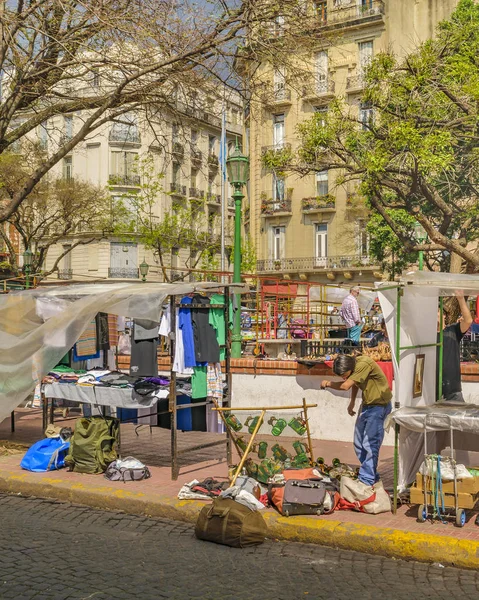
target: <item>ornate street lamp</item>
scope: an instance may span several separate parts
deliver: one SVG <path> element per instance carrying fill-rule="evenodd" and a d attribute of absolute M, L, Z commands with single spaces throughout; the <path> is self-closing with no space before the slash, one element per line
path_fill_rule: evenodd
<path fill-rule="evenodd" d="M 233 283 L 241 283 L 241 206 L 244 196 L 242 189 L 249 179 L 249 161 L 248 157 L 242 154 L 237 142 L 235 149 L 226 161 L 226 164 L 229 182 L 234 188 L 233 198 L 235 206 L 234 254 L 234 260 Z M 241 358 L 241 298 L 238 293 L 236 300 L 236 304 L 237 308 L 234 315 L 232 342 L 232 349 L 231 354 L 232 358 Z"/>
<path fill-rule="evenodd" d="M 25 277 L 25 289 L 29 289 L 30 285 L 30 277 L 33 254 L 32 252 L 28 247 L 23 254 L 23 261 Z"/>
<path fill-rule="evenodd" d="M 415 238 L 419 244 L 425 243 L 427 239 L 427 233 L 424 228 L 420 223 L 416 221 L 414 227 L 414 232 Z M 424 254 L 422 250 L 420 250 L 419 253 L 418 268 L 421 272 L 423 269 L 423 254 Z"/>
<path fill-rule="evenodd" d="M 140 273 L 142 277 L 142 282 L 146 282 L 146 276 L 148 275 L 149 269 L 149 264 L 144 260 L 139 266 Z"/>

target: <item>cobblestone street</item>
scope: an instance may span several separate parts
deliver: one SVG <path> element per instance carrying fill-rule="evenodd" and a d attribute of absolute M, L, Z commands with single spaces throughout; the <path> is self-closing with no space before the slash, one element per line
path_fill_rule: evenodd
<path fill-rule="evenodd" d="M 2 526 L 0 536 L 0 599 L 71 600 L 153 599 L 170 598 L 180 600 L 197 599 L 271 600 L 321 599 L 358 600 L 382 597 L 390 600 L 479 598 L 479 572 L 405 562 L 318 546 L 268 542 L 258 548 L 238 550 L 198 541 L 194 538 L 192 526 L 171 521 L 130 516 L 46 500 L 0 495 Z"/>

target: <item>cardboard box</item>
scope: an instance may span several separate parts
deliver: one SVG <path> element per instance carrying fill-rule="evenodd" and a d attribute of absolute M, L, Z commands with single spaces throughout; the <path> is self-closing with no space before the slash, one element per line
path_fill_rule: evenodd
<path fill-rule="evenodd" d="M 457 491 L 460 493 L 467 493 L 474 494 L 479 493 L 479 477 L 472 477 L 461 480 L 457 480 Z M 454 493 L 454 481 L 442 481 L 442 488 L 444 493 Z M 423 476 L 418 472 L 416 475 L 416 488 L 423 490 Z M 426 476 L 426 488 L 431 491 L 431 478 Z M 435 479 L 434 484 L 435 486 Z"/>
<path fill-rule="evenodd" d="M 479 494 L 462 493 L 458 493 L 458 507 L 465 509 L 473 509 L 479 498 Z M 410 489 L 410 498 L 411 504 L 424 504 L 424 494 L 423 490 L 416 487 L 414 484 Z M 444 493 L 444 505 L 448 508 L 455 508 L 454 494 Z M 429 505 L 434 504 L 434 497 L 431 491 L 427 491 L 427 500 Z"/>

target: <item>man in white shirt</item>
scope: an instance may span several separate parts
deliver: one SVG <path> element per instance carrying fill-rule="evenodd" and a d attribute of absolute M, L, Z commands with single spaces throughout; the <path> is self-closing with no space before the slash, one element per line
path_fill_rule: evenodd
<path fill-rule="evenodd" d="M 360 286 L 355 286 L 350 289 L 350 293 L 343 301 L 340 311 L 340 315 L 344 321 L 348 329 L 347 334 L 348 338 L 352 340 L 355 345 L 359 345 L 360 335 L 361 335 L 362 325 L 359 307 L 357 299 L 360 293 Z"/>

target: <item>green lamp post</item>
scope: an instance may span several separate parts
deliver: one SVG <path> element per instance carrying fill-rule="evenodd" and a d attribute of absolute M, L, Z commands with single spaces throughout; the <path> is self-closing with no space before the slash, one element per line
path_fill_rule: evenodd
<path fill-rule="evenodd" d="M 33 254 L 32 252 L 28 247 L 23 254 L 23 261 L 25 277 L 25 289 L 29 289 L 30 285 L 30 277 Z"/>
<path fill-rule="evenodd" d="M 418 243 L 422 244 L 426 242 L 427 238 L 427 234 L 423 226 L 419 222 L 415 222 L 414 231 L 415 237 Z M 421 272 L 423 269 L 423 256 L 424 254 L 422 250 L 420 250 L 418 260 L 418 268 Z"/>
<path fill-rule="evenodd" d="M 233 283 L 241 283 L 241 206 L 244 195 L 242 192 L 242 188 L 247 182 L 249 178 L 249 159 L 241 153 L 240 149 L 237 143 L 235 149 L 226 161 L 229 182 L 234 188 L 233 198 L 235 205 L 234 255 L 234 260 Z M 233 332 L 232 339 L 232 349 L 231 354 L 232 358 L 241 358 L 241 297 L 237 293 L 236 298 L 237 309 L 234 314 Z"/>
<path fill-rule="evenodd" d="M 148 275 L 149 269 L 149 264 L 144 260 L 139 266 L 140 273 L 142 278 L 142 282 L 146 282 L 146 276 Z"/>

